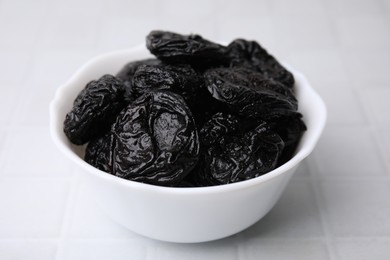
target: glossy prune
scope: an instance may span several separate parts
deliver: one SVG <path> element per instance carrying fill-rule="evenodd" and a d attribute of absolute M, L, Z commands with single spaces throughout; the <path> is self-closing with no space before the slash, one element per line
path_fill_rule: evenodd
<path fill-rule="evenodd" d="M 123 82 L 111 75 L 103 75 L 100 79 L 89 82 L 76 98 L 74 102 L 71 110 L 66 116 L 64 123 L 64 131 L 69 140 L 75 144 L 81 145 L 102 135 L 109 130 L 119 111 L 126 105 L 123 98 L 124 88 Z"/>
<path fill-rule="evenodd" d="M 147 47 L 158 59 L 145 59 L 128 63 L 117 73 L 116 77 L 107 75 L 96 81 L 91 81 L 75 100 L 73 109 L 68 114 L 64 123 L 64 130 L 70 140 L 78 145 L 88 142 L 84 158 L 86 162 L 101 170 L 122 178 L 145 183 L 170 187 L 194 187 L 226 184 L 247 180 L 269 172 L 287 161 L 293 156 L 300 139 L 306 128 L 301 115 L 297 110 L 298 104 L 294 91 L 294 77 L 286 68 L 256 42 L 238 39 L 225 46 L 207 40 L 198 35 L 184 35 L 163 31 L 152 31 L 146 38 Z"/>
<path fill-rule="evenodd" d="M 181 181 L 195 165 L 198 159 L 200 150 L 198 133 L 191 112 L 182 97 L 174 93 L 167 91 L 152 91 L 145 94 L 133 102 L 120 113 L 112 129 L 114 141 L 115 150 L 113 154 L 113 174 L 120 177 L 131 180 L 152 184 L 166 186 L 171 186 Z"/>
<path fill-rule="evenodd" d="M 204 152 L 197 167 L 188 178 L 189 182 L 194 183 L 199 186 L 208 186 L 225 184 L 237 182 L 257 177 L 274 169 L 277 165 L 278 159 L 284 147 L 284 143 L 280 136 L 271 130 L 266 122 L 262 122 L 258 126 L 251 130 L 244 132 L 238 132 L 234 134 L 228 134 L 218 139 L 213 145 L 206 147 Z"/>
<path fill-rule="evenodd" d="M 220 112 L 213 115 L 203 126 L 199 132 L 202 145 L 207 147 L 212 145 L 219 141 L 223 137 L 229 133 L 233 133 L 238 131 L 240 122 L 238 117 L 230 114 L 225 114 Z"/>
<path fill-rule="evenodd" d="M 84 160 L 91 165 L 101 170 L 109 173 L 113 173 L 113 157 L 115 149 L 113 136 L 111 130 L 103 136 L 90 141 L 87 145 Z"/>
<path fill-rule="evenodd" d="M 133 77 L 136 70 L 142 65 L 148 65 L 152 66 L 161 64 L 161 61 L 157 59 L 145 59 L 143 60 L 135 61 L 127 63 L 116 75 L 116 77 L 120 79 L 124 82 L 125 88 L 124 99 L 130 101 L 130 102 L 134 100 L 136 98 L 134 93 L 133 92 Z"/>
<path fill-rule="evenodd" d="M 228 45 L 226 53 L 230 59 L 230 67 L 243 67 L 256 70 L 261 73 L 267 78 L 280 82 L 286 86 L 286 87 L 293 88 L 294 82 L 294 78 L 292 74 L 285 68 L 271 55 L 255 41 L 249 41 L 242 39 L 236 39 Z"/>
<path fill-rule="evenodd" d="M 279 160 L 279 165 L 284 163 L 290 159 L 295 151 L 299 141 L 302 135 L 306 129 L 306 125 L 302 120 L 302 114 L 297 112 L 289 115 L 274 119 L 269 122 L 271 128 L 279 134 L 283 140 L 285 144 L 285 148 L 284 148 Z"/>
<path fill-rule="evenodd" d="M 239 115 L 244 117 L 259 118 L 266 120 L 274 117 L 278 117 L 289 114 L 297 110 L 297 101 L 291 92 L 277 82 L 263 77 L 261 74 L 257 74 L 257 79 L 255 76 L 256 74 L 252 71 L 245 68 L 219 68 L 211 69 L 205 72 L 205 80 L 207 88 L 214 98 L 228 105 L 230 109 Z"/>
<path fill-rule="evenodd" d="M 207 64 L 215 64 L 227 62 L 226 51 L 226 47 L 216 43 L 207 40 L 196 34 L 187 35 L 183 35 L 171 32 L 163 31 L 151 31 L 146 39 L 146 45 L 150 52 L 160 59 L 170 63 L 185 63 L 198 65 Z"/>
<path fill-rule="evenodd" d="M 133 76 L 133 91 L 135 95 L 141 95 L 151 90 L 169 90 L 181 95 L 186 101 L 196 98 L 199 89 L 203 83 L 201 78 L 195 70 L 190 65 L 186 64 L 173 65 L 165 64 L 160 64 L 156 65 L 142 65 L 138 67 Z"/>

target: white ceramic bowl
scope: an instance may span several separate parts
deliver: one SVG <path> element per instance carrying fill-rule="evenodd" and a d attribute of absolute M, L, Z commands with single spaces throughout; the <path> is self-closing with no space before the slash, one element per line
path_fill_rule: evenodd
<path fill-rule="evenodd" d="M 53 141 L 61 151 L 78 167 L 86 179 L 86 183 L 89 187 L 97 201 L 111 218 L 131 230 L 142 235 L 159 240 L 175 242 L 200 242 L 218 239 L 234 234 L 247 228 L 263 217 L 276 203 L 294 172 L 303 159 L 309 155 L 318 141 L 324 127 L 326 119 L 326 108 L 323 101 L 313 89 L 303 75 L 289 67 L 296 79 L 296 94 L 299 101 L 299 111 L 303 114 L 308 130 L 304 133 L 295 156 L 286 163 L 273 171 L 259 177 L 246 181 L 220 186 L 192 188 L 174 188 L 155 186 L 122 179 L 96 169 L 83 160 L 84 148 L 71 144 L 63 133 L 63 123 L 66 113 L 71 109 L 74 99 L 84 86 L 91 80 L 108 73 L 115 74 L 129 61 L 146 58 L 151 56 L 145 47 L 141 46 L 133 49 L 122 50 L 101 55 L 91 60 L 79 69 L 72 78 L 57 90 L 55 97 L 50 106 L 50 128 Z"/>

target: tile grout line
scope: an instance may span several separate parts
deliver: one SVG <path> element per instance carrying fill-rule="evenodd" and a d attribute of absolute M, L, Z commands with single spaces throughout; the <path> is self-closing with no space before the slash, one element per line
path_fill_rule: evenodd
<path fill-rule="evenodd" d="M 69 233 L 69 229 L 71 225 L 74 205 L 75 204 L 75 200 L 77 196 L 77 193 L 79 185 L 78 178 L 74 175 L 73 174 L 71 181 L 68 197 L 65 204 L 64 217 L 63 215 L 62 221 L 60 235 L 58 238 L 57 251 L 56 249 L 55 259 L 57 260 L 64 259 L 65 253 L 64 255 L 64 251 L 66 247 L 66 242 L 68 241 Z M 75 171 L 74 169 L 73 172 Z"/>
<path fill-rule="evenodd" d="M 365 90 L 357 90 L 356 94 L 356 98 L 361 105 L 362 106 L 360 106 L 367 120 L 368 124 L 369 132 L 371 135 L 374 141 L 376 147 L 379 153 L 380 159 L 384 162 L 384 166 L 387 173 L 390 173 L 390 163 L 387 159 L 385 155 L 387 152 L 384 146 L 380 141 L 381 135 L 380 131 L 377 126 L 382 126 L 387 127 L 390 125 L 386 124 L 382 124 L 378 122 L 377 122 L 375 118 L 371 116 L 369 116 L 369 114 L 373 114 L 372 108 L 370 104 L 365 104 L 362 95 L 364 94 L 361 92 Z M 390 174 L 385 175 L 390 178 Z"/>
<path fill-rule="evenodd" d="M 335 260 L 337 259 L 335 250 L 334 245 L 332 240 L 332 236 L 329 227 L 327 219 L 326 221 L 325 213 L 321 205 L 324 205 L 324 201 L 321 193 L 320 192 L 320 188 L 318 182 L 321 180 L 315 175 L 317 174 L 311 174 L 309 181 L 311 185 L 312 190 L 314 193 L 314 199 L 316 203 L 319 214 L 320 219 L 322 228 L 324 233 L 324 238 L 329 256 L 330 260 Z M 317 165 L 313 165 L 314 161 L 312 160 L 313 164 L 308 164 L 309 170 L 309 171 L 313 172 L 313 168 L 317 170 Z"/>

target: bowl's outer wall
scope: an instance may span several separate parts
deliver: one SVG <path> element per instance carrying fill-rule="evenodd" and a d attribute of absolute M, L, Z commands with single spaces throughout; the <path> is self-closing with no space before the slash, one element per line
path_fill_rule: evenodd
<path fill-rule="evenodd" d="M 142 235 L 160 240 L 176 242 L 202 242 L 222 238 L 236 233 L 248 227 L 264 216 L 275 204 L 300 162 L 310 153 L 317 141 L 325 124 L 326 110 L 322 100 L 312 89 L 302 74 L 295 73 L 297 84 L 297 96 L 300 103 L 300 110 L 308 127 L 308 131 L 303 135 L 298 154 L 287 163 L 272 172 L 251 180 L 239 183 L 207 188 L 166 188 L 132 182 L 109 175 L 94 168 L 83 161 L 84 148 L 73 145 L 68 141 L 63 132 L 63 121 L 75 98 L 87 82 L 108 73 L 115 74 L 129 61 L 152 57 L 144 46 L 133 49 L 114 52 L 99 56 L 85 64 L 66 84 L 59 88 L 50 108 L 51 123 L 50 128 L 53 139 L 59 149 L 81 168 L 86 179 L 86 183 L 101 206 L 114 220 L 126 227 Z"/>
<path fill-rule="evenodd" d="M 266 214 L 276 203 L 296 168 L 296 166 L 284 174 L 265 182 L 260 186 L 254 186 L 244 189 L 208 194 L 176 194 L 167 193 L 163 194 L 151 193 L 149 191 L 129 189 L 124 186 L 118 186 L 112 183 L 108 183 L 102 179 L 94 178 L 85 173 L 85 181 L 90 184 L 91 190 L 101 207 L 110 217 L 131 230 L 139 234 L 152 238 L 165 241 L 185 243 L 202 242 L 223 238 L 234 234 L 243 230 L 256 222 Z"/>

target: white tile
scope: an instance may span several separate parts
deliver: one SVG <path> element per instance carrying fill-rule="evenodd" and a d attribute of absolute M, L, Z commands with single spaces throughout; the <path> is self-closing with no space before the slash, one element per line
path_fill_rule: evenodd
<path fill-rule="evenodd" d="M 337 0 L 328 0 L 324 2 L 327 4 L 329 10 L 332 15 L 343 16 L 350 16 L 366 14 L 383 14 L 383 3 L 379 0 L 341 0 L 343 1 Z"/>
<path fill-rule="evenodd" d="M 258 17 L 246 16 L 235 16 L 228 19 L 218 12 L 215 19 L 217 23 L 217 39 L 229 43 L 233 40 L 238 38 L 242 38 L 248 40 L 256 40 L 264 48 L 273 53 L 275 47 L 275 33 L 274 26 L 271 19 L 267 16 L 263 17 L 259 16 Z"/>
<path fill-rule="evenodd" d="M 42 32 L 37 42 L 37 48 L 43 50 L 83 50 L 90 50 L 97 47 L 97 43 L 99 28 L 99 14 L 87 18 L 81 14 L 72 14 L 69 20 L 70 15 L 61 13 L 56 15 L 52 14 L 47 20 L 47 22 L 42 29 Z"/>
<path fill-rule="evenodd" d="M 379 129 L 379 132 L 378 136 L 379 142 L 383 150 L 383 154 L 388 165 L 390 165 L 390 134 L 389 136 L 390 130 L 390 126 L 388 126 Z M 390 174 L 390 172 L 387 173 Z"/>
<path fill-rule="evenodd" d="M 97 18 L 105 9 L 104 8 L 108 1 L 102 0 L 85 0 L 81 1 L 75 0 L 68 0 L 66 1 L 56 1 L 50 8 L 51 12 L 49 12 L 55 16 L 60 15 L 66 15 L 70 16 L 77 15 L 81 15 L 85 17 L 85 19 L 93 18 Z M 109 1 L 112 2 L 117 2 L 115 1 Z"/>
<path fill-rule="evenodd" d="M 372 86 L 368 89 L 361 89 L 359 92 L 365 108 L 367 109 L 367 113 L 371 121 L 372 120 L 378 124 L 384 124 L 388 125 L 390 122 L 389 112 L 390 110 L 390 104 L 388 98 L 390 94 L 390 89 L 386 86 L 380 87 Z"/>
<path fill-rule="evenodd" d="M 321 183 L 321 190 L 325 205 L 319 205 L 323 207 L 330 231 L 334 236 L 348 237 L 372 236 L 390 236 L 390 199 L 390 183 L 386 181 L 325 181 Z"/>
<path fill-rule="evenodd" d="M 60 234 L 60 230 L 64 212 L 66 200 L 68 193 L 68 184 L 64 182 L 53 181 L 15 180 L 2 180 L 0 183 L 0 208 L 2 208 L 2 212 L 0 216 L 0 238 L 33 238 L 58 237 Z"/>
<path fill-rule="evenodd" d="M 238 260 L 238 251 L 237 242 L 234 237 L 224 239 L 205 243 L 184 244 L 157 242 L 154 241 L 152 245 L 151 243 L 148 259 L 164 260 L 179 259 L 195 260 L 196 259 L 215 259 L 234 260 Z"/>
<path fill-rule="evenodd" d="M 97 260 L 104 260 L 108 259 L 117 260 L 125 260 L 132 259 L 141 260 L 146 259 L 147 252 L 147 248 L 145 244 L 137 240 L 70 240 L 66 247 L 64 251 L 58 255 L 57 260 L 88 260 L 92 259 Z"/>
<path fill-rule="evenodd" d="M 130 16 L 140 18 L 148 18 L 152 19 L 154 17 L 159 17 L 161 9 L 160 5 L 164 4 L 164 1 L 151 0 L 137 1 L 119 0 L 114 1 L 105 1 L 106 6 L 104 12 L 106 14 L 110 17 L 128 17 Z M 127 29 L 124 29 L 123 32 L 126 33 Z M 128 32 L 131 34 L 131 31 Z"/>
<path fill-rule="evenodd" d="M 209 15 L 207 14 L 203 14 L 199 16 L 195 14 L 191 15 L 187 15 L 184 13 L 177 12 L 175 15 L 169 15 L 165 13 L 161 13 L 161 20 L 158 20 L 159 28 L 163 30 L 166 30 L 184 34 L 198 34 L 207 39 L 214 41 L 220 39 L 214 39 L 217 30 L 216 27 L 216 22 L 214 18 L 214 14 Z"/>
<path fill-rule="evenodd" d="M 89 60 L 98 54 L 95 50 L 83 50 L 67 49 L 65 50 L 39 50 L 34 55 L 28 73 L 26 73 L 27 80 L 26 89 L 26 93 L 29 89 L 32 92 L 43 92 L 49 90 L 56 90 L 59 86 L 59 85 L 64 83 L 83 65 Z"/>
<path fill-rule="evenodd" d="M 387 9 L 387 12 L 390 12 L 390 0 L 383 0 L 384 3 Z"/>
<path fill-rule="evenodd" d="M 321 48 L 332 48 L 336 46 L 335 37 L 331 24 L 326 15 L 322 14 L 313 14 L 309 13 L 304 15 L 287 15 L 279 14 L 273 18 L 273 22 L 275 26 L 276 44 L 281 45 L 292 51 L 301 50 L 317 50 Z M 316 64 L 322 62 L 319 59 Z"/>
<path fill-rule="evenodd" d="M 275 0 L 270 2 L 271 8 L 272 11 L 279 14 L 288 14 L 286 15 L 295 14 L 323 14 L 325 6 L 326 6 L 323 0 L 293 0 L 295 1 L 287 0 Z"/>
<path fill-rule="evenodd" d="M 118 224 L 113 220 L 107 216 L 105 212 L 99 207 L 89 191 L 88 187 L 86 186 L 84 182 L 81 182 L 77 190 L 76 198 L 72 208 L 71 223 L 68 231 L 71 238 L 100 238 L 104 239 L 119 238 L 135 238 L 141 240 L 145 238 L 130 231 L 124 227 Z"/>
<path fill-rule="evenodd" d="M 159 12 L 162 14 L 162 17 L 174 17 L 178 15 L 185 17 L 196 17 L 201 18 L 207 16 L 213 15 L 217 12 L 223 12 L 227 10 L 232 4 L 229 0 L 225 1 L 223 7 L 216 1 L 201 0 L 195 1 L 189 1 L 165 0 L 161 1 L 157 4 Z M 259 6 L 258 2 L 254 7 Z"/>
<path fill-rule="evenodd" d="M 3 167 L 1 167 L 2 175 L 11 178 L 34 178 L 38 177 L 45 178 L 69 178 L 72 176 L 73 166 L 69 160 L 55 147 L 50 137 L 48 129 L 45 127 L 33 127 L 29 128 L 21 128 L 24 130 L 14 130 L 8 135 L 4 150 L 5 151 Z"/>
<path fill-rule="evenodd" d="M 264 17 L 271 14 L 271 7 L 268 0 L 244 0 L 240 1 L 230 0 L 221 0 L 215 1 L 216 5 L 213 13 L 223 16 L 228 20 L 237 17 L 242 17 L 240 18 L 249 17 L 255 18 Z"/>
<path fill-rule="evenodd" d="M 314 260 L 312 259 L 321 260 L 330 259 L 325 245 L 321 240 L 317 241 L 305 240 L 285 240 L 269 241 L 261 239 L 257 239 L 255 240 L 249 241 L 244 244 L 241 249 L 241 253 L 242 259 L 267 259 L 280 260 L 284 259 L 297 260 Z"/>
<path fill-rule="evenodd" d="M 367 123 L 366 114 L 363 108 L 356 90 L 352 88 L 348 83 L 343 84 L 337 83 L 324 83 L 325 86 L 317 88 L 320 95 L 324 100 L 326 104 L 327 108 L 327 124 L 332 125 L 340 124 L 342 125 L 359 124 L 363 124 Z"/>
<path fill-rule="evenodd" d="M 390 66 L 390 53 L 387 47 L 381 48 L 350 48 L 343 50 L 342 55 L 342 59 L 349 78 L 355 82 L 359 82 L 361 86 L 362 84 L 369 88 L 374 84 L 378 83 L 382 83 L 386 85 L 390 82 L 390 73 L 388 73 L 388 69 Z"/>
<path fill-rule="evenodd" d="M 294 181 L 294 179 L 301 180 L 308 179 L 311 175 L 310 170 L 311 172 L 311 168 L 309 166 L 311 160 L 310 156 L 304 160 L 298 167 L 292 178 Z"/>
<path fill-rule="evenodd" d="M 21 101 L 20 105 L 16 111 L 17 115 L 14 120 L 18 125 L 49 125 L 49 105 L 54 96 L 56 90 L 63 84 L 85 63 L 95 55 L 89 51 L 68 51 L 45 51 L 37 53 L 26 77 L 26 82 L 19 94 Z"/>
<path fill-rule="evenodd" d="M 32 50 L 38 35 L 41 21 L 36 19 L 27 19 L 21 16 L 15 17 L 0 16 L 0 32 L 2 36 L 2 40 L 0 41 L 0 45 L 1 49 L 12 50 L 23 49 L 23 50 L 27 49 Z"/>
<path fill-rule="evenodd" d="M 4 89 L 4 91 L 1 91 L 0 100 L 0 126 L 6 126 L 10 124 L 15 118 L 15 112 L 17 109 L 19 105 L 20 99 L 20 92 L 21 87 L 12 85 L 5 84 L 2 86 Z"/>
<path fill-rule="evenodd" d="M 318 88 L 317 83 L 319 82 L 322 84 L 326 83 L 343 82 L 348 82 L 347 70 L 346 69 L 339 51 L 332 49 L 315 49 L 317 50 L 312 50 L 292 51 L 288 57 L 287 56 L 287 61 L 290 65 L 304 73 L 312 84 L 313 88 Z"/>
<path fill-rule="evenodd" d="M 0 90 L 6 92 L 8 85 L 19 86 L 24 82 L 26 74 L 27 69 L 32 56 L 32 54 L 24 51 L 25 50 L 6 50 L 2 49 L 0 52 L 0 72 L 1 70 L 0 79 L 0 84 L 1 82 Z"/>
<path fill-rule="evenodd" d="M 49 0 L 42 0 L 26 1 L 16 0 L 18 1 L 12 0 L 2 0 L 0 3 L 0 17 L 12 18 L 27 19 L 27 20 L 34 19 L 42 18 L 47 10 L 52 7 Z"/>
<path fill-rule="evenodd" d="M 340 19 L 337 23 L 336 30 L 338 34 L 338 38 L 343 46 L 348 47 L 353 47 L 353 48 L 361 46 L 374 48 L 375 47 L 385 47 L 390 45 L 390 32 L 389 21 L 386 16 L 376 14 L 376 15 L 347 16 Z"/>
<path fill-rule="evenodd" d="M 303 238 L 308 237 L 322 237 L 323 235 L 322 225 L 317 204 L 314 198 L 314 192 L 309 182 L 307 181 L 292 180 L 288 185 L 281 198 L 272 210 L 262 219 L 248 229 L 240 233 L 240 234 L 244 239 L 253 237 L 264 238 L 295 238 L 299 237 Z"/>
<path fill-rule="evenodd" d="M 136 17 L 130 16 L 126 17 L 122 16 L 116 17 L 109 16 L 104 18 L 104 23 L 102 24 L 99 36 L 99 49 L 103 51 L 104 50 L 113 50 L 120 49 L 129 48 L 140 45 L 145 45 L 145 39 L 147 34 L 151 31 L 159 27 L 159 22 L 155 19 L 148 17 Z M 125 33 L 124 27 L 127 30 L 131 31 L 131 33 Z"/>
<path fill-rule="evenodd" d="M 325 128 L 325 130 L 317 146 L 313 152 L 313 157 L 318 168 L 319 174 L 321 178 L 336 177 L 349 177 L 353 179 L 359 177 L 363 177 L 386 176 L 386 170 L 378 148 L 375 143 L 375 141 L 368 127 L 360 126 L 330 126 Z"/>
<path fill-rule="evenodd" d="M 336 254 L 340 260 L 344 259 L 365 260 L 373 259 L 378 260 L 386 260 L 390 259 L 390 240 L 387 236 L 387 238 L 379 238 L 357 239 L 336 239 L 335 244 Z"/>
<path fill-rule="evenodd" d="M 22 260 L 26 259 L 33 260 L 51 260 L 55 259 L 56 249 L 56 244 L 53 242 L 47 242 L 35 240 L 0 240 L 0 259 L 18 259 Z"/>

